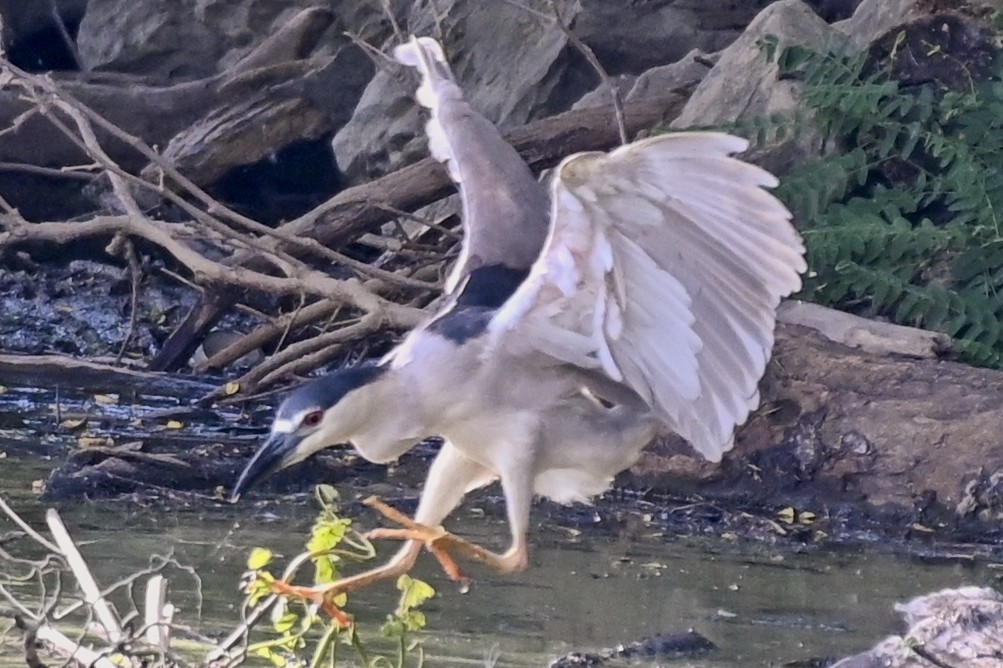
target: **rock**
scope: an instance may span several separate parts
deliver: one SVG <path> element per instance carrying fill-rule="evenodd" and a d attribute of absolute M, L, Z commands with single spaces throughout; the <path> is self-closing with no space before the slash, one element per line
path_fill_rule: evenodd
<path fill-rule="evenodd" d="M 113 0 L 96 0 L 90 3 L 81 23 L 78 36 L 78 48 L 84 69 L 160 75 L 164 77 L 198 78 L 215 74 L 217 63 L 230 44 L 222 26 L 211 26 L 191 2 L 179 2 L 175 0 L 152 0 L 148 2 L 124 2 Z"/>
<path fill-rule="evenodd" d="M 735 41 L 759 10 L 759 3 L 744 3 L 731 0 L 659 0 L 644 2 L 612 2 L 608 0 L 583 0 L 581 11 L 572 27 L 580 39 L 590 46 L 611 74 L 630 73 L 636 74 L 652 67 L 677 62 L 694 49 L 715 53 Z"/>
<path fill-rule="evenodd" d="M 694 49 L 677 62 L 650 68 L 638 76 L 623 74 L 611 78 L 624 100 L 631 100 L 662 96 L 668 91 L 696 86 L 710 70 L 716 59 L 715 55 L 702 52 L 698 49 Z M 611 101 L 607 86 L 601 82 L 598 87 L 588 93 L 573 105 L 573 109 L 610 105 Z"/>
<path fill-rule="evenodd" d="M 601 82 L 598 86 L 581 97 L 572 107 L 572 109 L 581 109 L 611 105 L 612 101 L 610 93 L 609 84 Z M 610 78 L 610 82 L 615 88 L 621 97 L 622 100 L 633 88 L 638 79 L 635 75 L 621 74 Z"/>
<path fill-rule="evenodd" d="M 835 24 L 836 29 L 848 36 L 853 44 L 858 48 L 863 49 L 871 42 L 889 30 L 905 21 L 917 3 L 917 0 L 863 0 L 851 17 Z"/>
<path fill-rule="evenodd" d="M 207 77 L 233 65 L 305 8 L 322 5 L 316 0 L 108 0 L 91 0 L 79 28 L 78 45 L 83 68 L 159 76 L 167 78 L 192 78 Z M 336 18 L 336 25 L 327 31 L 320 54 L 334 54 L 350 41 L 341 32 L 348 30 L 366 40 L 383 40 L 390 31 L 378 3 L 361 0 L 340 0 L 330 5 Z"/>
<path fill-rule="evenodd" d="M 664 94 L 668 90 L 696 85 L 709 73 L 717 59 L 717 55 L 704 53 L 698 49 L 694 49 L 677 62 L 649 69 L 637 78 L 636 82 L 625 98 L 631 100 Z"/>
<path fill-rule="evenodd" d="M 721 53 L 717 63 L 698 86 L 680 115 L 671 125 L 676 128 L 731 124 L 741 119 L 767 118 L 775 114 L 791 114 L 799 108 L 800 82 L 792 80 L 779 81 L 777 64 L 768 61 L 760 42 L 765 38 L 773 35 L 779 40 L 781 48 L 786 44 L 806 44 L 822 46 L 845 39 L 801 0 L 782 0 L 770 5 L 760 13 L 738 39 Z M 796 139 L 792 136 L 757 155 L 757 162 L 775 173 L 786 173 L 790 168 L 818 155 L 820 151 L 817 133 L 805 131 Z"/>
<path fill-rule="evenodd" d="M 415 4 L 404 23 L 412 34 L 441 34 L 453 68 L 471 104 L 503 129 L 565 110 L 587 90 L 596 89 L 579 107 L 602 104 L 608 94 L 595 88 L 599 78 L 549 17 L 553 11 L 549 2 L 536 0 L 529 5 L 536 14 L 513 4 L 486 5 L 468 0 L 435 3 L 440 26 L 433 25 L 428 1 Z M 593 0 L 581 3 L 563 0 L 557 4 L 562 19 L 594 52 L 611 75 L 633 76 L 653 67 L 682 62 L 673 71 L 650 75 L 644 86 L 660 85 L 672 79 L 684 82 L 703 74 L 690 53 L 715 51 L 734 41 L 755 12 L 731 1 L 663 0 L 642 3 Z M 420 115 L 410 103 L 410 85 L 402 86 L 393 70 L 379 72 L 364 95 L 353 120 L 335 136 L 334 149 L 340 170 L 353 182 L 381 174 L 413 161 L 424 150 L 420 130 Z"/>
<path fill-rule="evenodd" d="M 840 660 L 831 668 L 929 668 L 933 666 L 963 666 L 967 668 L 999 668 L 1003 663 L 1003 597 L 993 589 L 969 586 L 955 589 L 947 589 L 913 599 L 907 603 L 896 605 L 895 609 L 902 614 L 909 628 L 906 634 L 886 638 L 869 651 Z"/>
<path fill-rule="evenodd" d="M 427 1 L 415 3 L 406 20 L 407 30 L 413 34 L 433 34 L 440 29 L 453 71 L 471 104 L 504 130 L 566 108 L 598 79 L 594 72 L 562 54 L 568 38 L 550 22 L 532 15 L 516 5 L 500 4 L 486 5 L 475 0 Z M 335 137 L 333 144 L 339 168 L 350 181 L 357 181 L 398 168 L 426 154 L 421 115 L 413 101 L 413 80 L 396 67 L 391 66 L 379 71 L 365 91 L 352 119 Z M 562 0 L 558 4 L 566 21 L 574 19 L 576 2 Z M 541 12 L 549 12 L 549 2 L 537 0 L 528 4 Z M 435 25 L 434 16 L 439 16 L 440 27 Z"/>

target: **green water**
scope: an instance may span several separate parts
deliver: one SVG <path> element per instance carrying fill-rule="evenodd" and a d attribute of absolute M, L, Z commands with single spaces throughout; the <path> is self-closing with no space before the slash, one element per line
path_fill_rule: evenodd
<path fill-rule="evenodd" d="M 702 659 L 675 661 L 670 665 L 704 667 L 773 666 L 814 657 L 841 656 L 860 651 L 899 628 L 892 604 L 939 588 L 970 584 L 999 585 L 995 565 L 963 558 L 930 561 L 890 553 L 876 545 L 851 551 L 844 548 L 799 554 L 789 546 L 770 547 L 759 543 L 661 535 L 656 529 L 639 526 L 617 535 L 599 525 L 594 529 L 547 524 L 536 528 L 530 570 L 511 578 L 472 569 L 475 585 L 463 595 L 437 571 L 433 559 L 424 555 L 416 573 L 431 582 L 440 593 L 425 609 L 430 625 L 423 637 L 428 666 L 483 665 L 486 656 L 495 656 L 499 666 L 541 666 L 570 651 L 591 651 L 655 634 L 696 630 L 714 642 L 719 649 Z M 195 568 L 201 579 L 201 592 L 190 575 L 171 572 L 171 600 L 181 608 L 176 619 L 211 637 L 221 637 L 239 619 L 237 584 L 251 546 L 265 546 L 289 554 L 296 553 L 314 513 L 307 506 L 283 507 L 277 516 L 253 503 L 164 511 L 123 500 L 77 503 L 59 509 L 101 584 L 106 585 L 146 565 L 151 554 L 173 554 L 178 561 Z M 30 480 L 44 476 L 51 464 L 10 458 L 0 461 L 0 490 L 35 527 L 43 527 L 44 508 L 30 492 Z M 507 534 L 503 521 L 462 510 L 449 527 L 499 548 Z M 363 624 L 377 624 L 397 599 L 390 586 L 380 586 L 357 594 L 354 610 Z M 0 648 L 0 667 L 23 665 L 12 636 Z M 0 519 L 0 536 L 11 527 Z M 371 527 L 375 519 L 367 515 L 362 522 Z M 383 545 L 387 556 L 394 547 Z"/>

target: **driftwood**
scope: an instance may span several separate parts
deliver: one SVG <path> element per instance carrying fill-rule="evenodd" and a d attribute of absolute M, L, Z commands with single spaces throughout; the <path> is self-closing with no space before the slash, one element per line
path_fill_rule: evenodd
<path fill-rule="evenodd" d="M 212 386 L 206 382 L 180 377 L 127 368 L 112 364 L 60 355 L 32 355 L 0 354 L 0 375 L 9 383 L 37 384 L 44 387 L 49 379 L 60 376 L 71 378 L 75 387 L 105 388 L 125 385 L 145 388 L 148 392 L 169 396 L 195 392 L 207 392 Z"/>
<path fill-rule="evenodd" d="M 29 665 L 44 666 L 38 655 L 37 643 L 70 666 L 93 666 L 97 668 L 146 665 L 150 653 L 163 659 L 159 665 L 183 665 L 169 650 L 169 640 L 173 606 L 165 601 L 163 594 L 164 578 L 156 572 L 176 562 L 171 559 L 151 559 L 151 570 L 129 576 L 106 591 L 102 590 L 56 511 L 51 509 L 46 512 L 46 523 L 53 538 L 51 542 L 28 526 L 4 500 L 0 498 L 0 512 L 21 528 L 20 536 L 15 532 L 5 537 L 13 543 L 17 537 L 26 537 L 46 550 L 44 559 L 18 559 L 5 550 L 2 556 L 6 566 L 31 573 L 27 579 L 41 582 L 42 601 L 31 604 L 35 611 L 18 597 L 23 587 L 9 587 L 14 576 L 0 577 L 0 594 L 9 607 L 0 609 L 0 616 L 11 616 L 25 637 L 24 648 Z M 143 625 L 139 629 L 126 628 L 107 598 L 109 593 L 146 577 L 147 586 Z M 80 600 L 67 606 L 62 598 L 64 569 L 75 580 L 81 594 Z M 64 633 L 59 627 L 72 628 L 71 615 L 97 621 L 96 630 Z M 105 646 L 97 649 L 92 646 L 95 638 Z"/>
<path fill-rule="evenodd" d="M 126 575 L 105 589 L 101 587 L 56 510 L 48 509 L 45 518 L 52 540 L 31 528 L 4 499 L 0 497 L 0 514 L 20 529 L 3 535 L 4 549 L 0 551 L 0 561 L 5 567 L 0 573 L 0 618 L 11 617 L 23 636 L 25 659 L 31 668 L 45 668 L 39 653 L 43 652 L 69 666 L 108 668 L 155 666 L 166 668 L 222 668 L 243 664 L 249 654 L 249 630 L 263 620 L 279 600 L 276 594 L 267 595 L 255 605 L 246 608 L 242 619 L 227 637 L 218 642 L 199 635 L 188 626 L 174 626 L 175 607 L 167 599 L 167 580 L 162 573 L 168 569 L 186 572 L 201 587 L 198 575 L 190 568 L 169 557 L 151 555 L 149 568 Z M 144 586 L 143 606 L 123 619 L 107 597 L 140 583 Z M 294 557 L 280 575 L 283 581 L 293 578 L 316 555 L 304 553 Z M 188 641 L 187 655 L 197 647 L 205 657 L 196 662 L 174 650 L 172 640 L 176 632 Z M 39 585 L 30 602 L 24 595 L 25 584 L 33 582 Z M 71 581 L 75 582 L 80 596 L 72 596 Z"/>
<path fill-rule="evenodd" d="M 95 217 L 81 222 L 28 223 L 4 201 L 7 212 L 0 223 L 5 231 L 0 232 L 0 249 L 9 250 L 27 244 L 46 243 L 67 244 L 92 237 L 114 240 L 107 249 L 113 254 L 129 254 L 130 247 L 122 244 L 129 238 L 143 238 L 180 263 L 198 284 L 222 286 L 237 292 L 248 289 L 275 295 L 315 296 L 371 315 L 353 334 L 360 336 L 373 332 L 380 323 L 392 327 L 412 327 L 420 318 L 420 310 L 388 301 L 354 279 L 336 279 L 261 241 L 276 236 L 329 262 L 340 263 L 365 274 L 428 287 L 436 284 L 408 280 L 407 273 L 400 275 L 355 261 L 305 238 L 294 238 L 240 215 L 217 202 L 160 157 L 149 145 L 119 128 L 45 78 L 25 73 L 6 63 L 13 82 L 34 99 L 45 99 L 46 116 L 62 133 L 87 152 L 110 179 L 115 198 L 125 215 Z M 106 151 L 102 133 L 112 136 L 159 166 L 172 184 L 150 183 L 122 168 Z M 171 202 L 193 218 L 189 223 L 165 224 L 145 215 L 134 194 L 134 189 L 150 192 Z M 215 258 L 250 249 L 259 261 L 260 270 L 244 269 Z M 194 203 L 172 190 L 179 187 Z"/>

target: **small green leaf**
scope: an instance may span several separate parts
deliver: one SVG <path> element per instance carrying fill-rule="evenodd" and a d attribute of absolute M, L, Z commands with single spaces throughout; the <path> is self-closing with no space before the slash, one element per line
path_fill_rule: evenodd
<path fill-rule="evenodd" d="M 246 592 L 248 596 L 248 601 L 249 605 L 253 606 L 255 605 L 271 593 L 271 589 L 265 581 L 259 578 L 255 580 L 247 587 Z"/>
<path fill-rule="evenodd" d="M 270 563 L 273 557 L 273 552 L 265 548 L 257 547 L 251 551 L 247 561 L 247 568 L 250 570 L 261 570 Z"/>
<path fill-rule="evenodd" d="M 423 581 L 411 577 L 406 574 L 399 577 L 397 584 L 397 589 L 403 593 L 398 608 L 398 613 L 404 615 L 421 605 L 435 595 L 435 590 L 430 585 Z"/>
<path fill-rule="evenodd" d="M 299 621 L 299 616 L 292 612 L 287 612 L 282 615 L 273 623 L 273 627 L 276 632 L 284 634 L 287 633 L 293 629 Z"/>
<path fill-rule="evenodd" d="M 418 631 L 424 629 L 426 625 L 426 618 L 423 612 L 415 610 L 411 610 L 400 618 L 405 628 L 409 631 Z"/>
<path fill-rule="evenodd" d="M 394 638 L 398 638 L 406 633 L 406 629 L 402 620 L 398 617 L 392 615 L 388 616 L 387 620 L 380 628 L 380 633 L 385 637 Z"/>

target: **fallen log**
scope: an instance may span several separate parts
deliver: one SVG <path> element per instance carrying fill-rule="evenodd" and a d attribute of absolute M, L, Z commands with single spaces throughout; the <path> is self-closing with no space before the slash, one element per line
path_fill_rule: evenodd
<path fill-rule="evenodd" d="M 1003 372 L 973 367 L 952 360 L 875 351 L 834 342 L 808 326 L 779 324 L 776 349 L 761 386 L 762 406 L 738 432 L 736 447 L 719 466 L 702 460 L 672 438 L 652 446 L 632 471 L 634 484 L 753 507 L 790 507 L 809 511 L 817 518 L 838 521 L 842 508 L 887 517 L 904 532 L 911 530 L 941 535 L 962 534 L 973 540 L 987 540 L 1000 533 L 999 520 L 1003 515 L 1003 437 Z"/>

